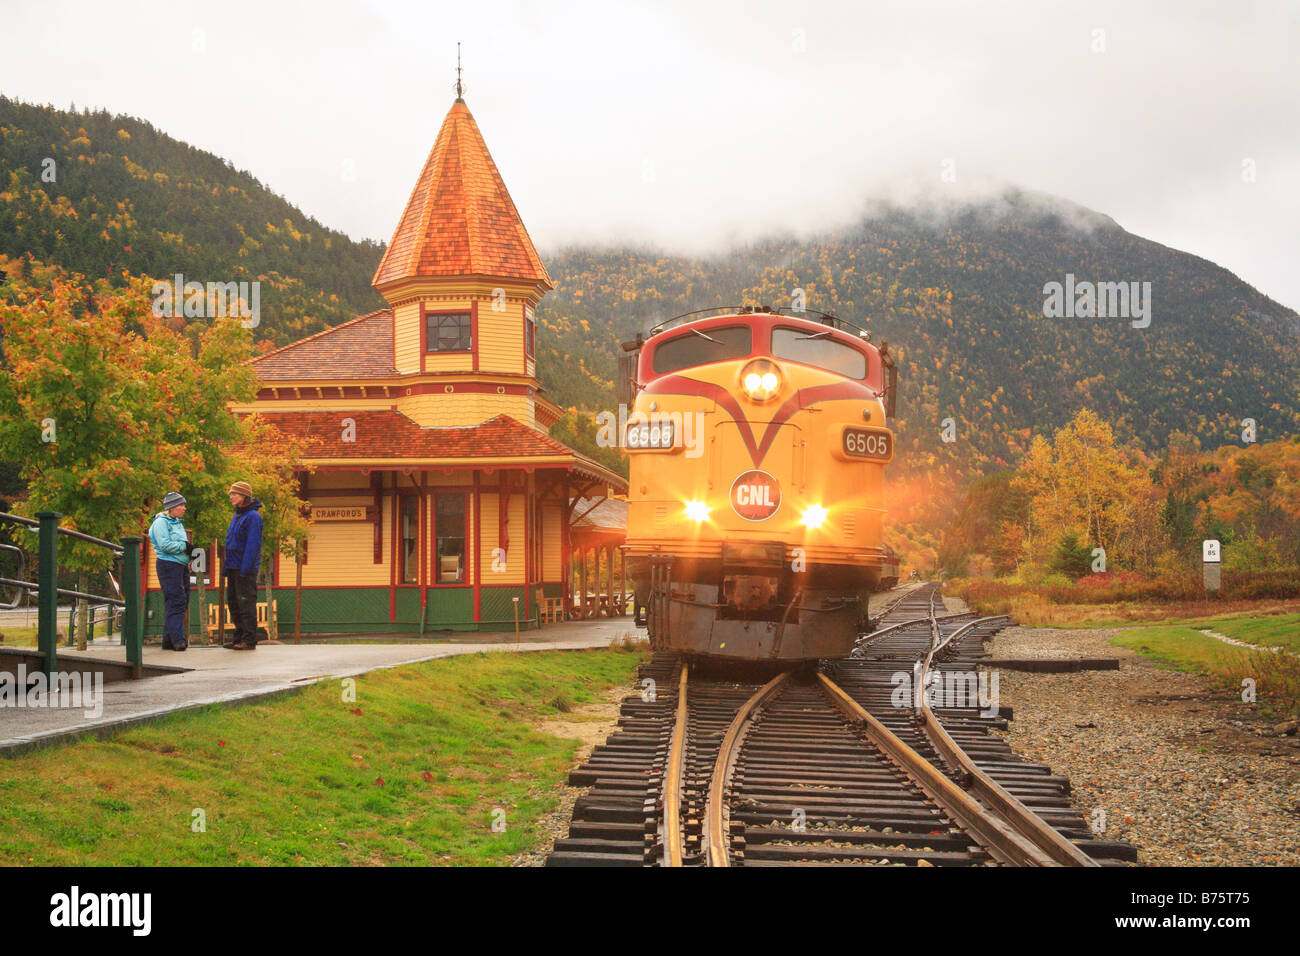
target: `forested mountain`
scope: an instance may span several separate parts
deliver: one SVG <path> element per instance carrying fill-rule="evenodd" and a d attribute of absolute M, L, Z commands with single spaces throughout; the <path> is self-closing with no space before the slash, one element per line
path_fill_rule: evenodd
<path fill-rule="evenodd" d="M 544 301 L 543 373 L 561 403 L 600 408 L 610 403 L 617 343 L 669 316 L 717 304 L 790 305 L 794 289 L 803 289 L 807 306 L 866 324 L 899 355 L 902 380 L 900 457 L 920 471 L 950 465 L 967 474 L 1012 462 L 1026 451 L 1031 434 L 1064 424 L 1080 407 L 1090 407 L 1115 427 L 1117 438 L 1153 450 L 1163 448 L 1174 431 L 1195 435 L 1206 448 L 1240 440 L 1243 418 L 1254 419 L 1260 441 L 1300 433 L 1300 318 L 1213 263 L 1130 234 L 1108 218 L 1059 200 L 1011 192 L 994 201 L 940 210 L 873 209 L 855 227 L 807 241 L 772 239 L 708 260 L 626 251 L 570 250 L 547 261 L 557 290 Z M 1078 282 L 1150 282 L 1150 325 L 1139 329 L 1127 318 L 1045 318 L 1045 284 L 1066 282 L 1069 274 Z M 956 442 L 944 443 L 939 434 L 944 418 L 954 418 Z"/>
<path fill-rule="evenodd" d="M 73 112 L 26 104 L 0 97 L 0 252 L 14 259 L 26 255 L 90 277 L 120 279 L 123 272 L 167 279 L 178 273 L 195 282 L 261 280 L 259 337 L 280 345 L 382 306 L 382 300 L 369 285 L 382 248 L 373 242 L 358 242 L 311 219 L 249 175 L 216 156 L 173 139 L 142 120 L 101 111 Z"/>
<path fill-rule="evenodd" d="M 1033 435 L 1062 425 L 1085 406 L 1113 425 L 1117 440 L 1156 452 L 1178 431 L 1211 448 L 1241 439 L 1242 419 L 1253 419 L 1260 442 L 1300 433 L 1300 318 L 1213 263 L 1135 236 L 1104 216 L 1058 199 L 1014 191 L 984 202 L 920 208 L 870 207 L 853 226 L 808 239 L 772 238 L 704 259 L 628 249 L 571 249 L 546 257 L 556 287 L 539 308 L 540 375 L 552 399 L 588 414 L 612 406 L 617 343 L 667 317 L 713 305 L 790 305 L 795 289 L 803 290 L 807 306 L 866 324 L 899 355 L 902 377 L 897 474 L 965 480 L 1020 459 Z M 0 98 L 0 253 L 51 262 L 93 278 L 128 273 L 218 280 L 263 279 L 261 338 L 279 345 L 382 305 L 369 283 L 383 247 L 329 230 L 223 160 L 168 137 L 141 120 L 100 113 L 59 111 Z M 1044 286 L 1069 276 L 1080 282 L 1151 283 L 1150 325 L 1136 329 L 1128 318 L 1046 318 Z M 956 441 L 941 441 L 941 427 L 951 417 Z M 55 181 L 42 177 L 52 157 Z"/>

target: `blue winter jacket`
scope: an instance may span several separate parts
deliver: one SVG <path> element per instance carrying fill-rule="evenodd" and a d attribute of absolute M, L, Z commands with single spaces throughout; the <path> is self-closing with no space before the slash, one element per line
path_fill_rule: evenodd
<path fill-rule="evenodd" d="M 249 504 L 237 510 L 231 519 L 225 544 L 225 572 L 249 575 L 256 575 L 260 567 L 260 555 L 262 539 L 262 518 L 259 511 L 263 504 L 257 499 L 253 499 Z"/>
<path fill-rule="evenodd" d="M 161 559 L 183 564 L 188 564 L 190 560 L 190 546 L 185 533 L 182 520 L 171 516 L 164 512 L 159 512 L 152 522 L 148 534 L 156 554 Z"/>

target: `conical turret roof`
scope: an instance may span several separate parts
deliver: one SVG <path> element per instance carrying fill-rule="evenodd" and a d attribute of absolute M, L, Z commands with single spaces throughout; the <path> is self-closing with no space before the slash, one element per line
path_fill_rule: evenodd
<path fill-rule="evenodd" d="M 525 279 L 552 288 L 550 280 L 471 114 L 462 99 L 457 99 L 448 113 L 372 282 L 377 289 L 406 278 L 472 275 Z"/>

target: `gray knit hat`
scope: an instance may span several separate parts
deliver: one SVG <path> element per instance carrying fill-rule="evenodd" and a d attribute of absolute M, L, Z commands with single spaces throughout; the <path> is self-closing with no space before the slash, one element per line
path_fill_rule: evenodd
<path fill-rule="evenodd" d="M 168 492 L 164 497 L 162 505 L 164 511 L 168 511 L 177 506 L 187 504 L 186 499 L 180 494 L 176 492 Z"/>

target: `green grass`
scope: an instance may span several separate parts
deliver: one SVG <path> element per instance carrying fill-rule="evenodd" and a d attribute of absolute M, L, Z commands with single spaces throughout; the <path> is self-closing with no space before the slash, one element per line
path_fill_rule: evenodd
<path fill-rule="evenodd" d="M 1159 625 L 1125 629 L 1112 639 L 1111 644 L 1131 649 L 1144 656 L 1174 668 L 1207 674 L 1221 672 L 1238 666 L 1258 656 L 1259 652 L 1236 648 L 1202 634 L 1192 627 L 1176 625 Z"/>
<path fill-rule="evenodd" d="M 1235 647 L 1201 633 L 1191 625 L 1162 625 L 1124 629 L 1111 640 L 1112 645 L 1129 648 L 1141 655 L 1167 666 L 1208 676 L 1215 685 L 1239 694 L 1246 680 L 1253 681 L 1258 705 L 1263 712 L 1276 716 L 1287 716 L 1300 712 L 1300 661 L 1286 655 Z"/>
<path fill-rule="evenodd" d="M 469 655 L 375 672 L 356 679 L 356 702 L 343 702 L 340 681 L 324 682 L 288 699 L 182 714 L 100 741 L 82 741 L 0 761 L 0 865 L 60 865 L 501 865 L 545 840 L 537 820 L 554 807 L 578 743 L 537 731 L 536 723 L 597 699 L 602 690 L 628 682 L 642 655 L 613 650 Z M 495 810 L 504 810 L 505 832 L 491 829 Z M 195 809 L 206 816 L 206 832 L 194 832 Z"/>
<path fill-rule="evenodd" d="M 1231 638 L 1264 647 L 1280 647 L 1293 653 L 1300 652 L 1300 614 L 1287 614 L 1261 617 L 1239 616 L 1206 619 L 1195 623 L 1195 627 L 1212 630 Z"/>
<path fill-rule="evenodd" d="M 4 640 L 0 647 L 14 647 L 35 648 L 37 644 L 37 628 L 3 627 L 0 631 L 4 636 Z"/>

